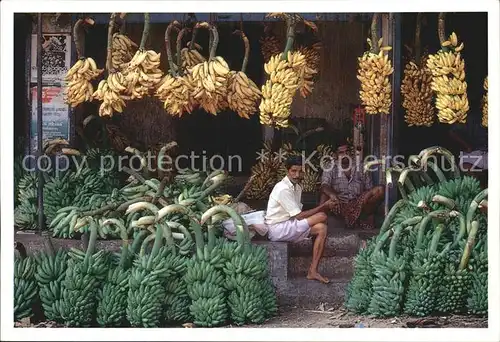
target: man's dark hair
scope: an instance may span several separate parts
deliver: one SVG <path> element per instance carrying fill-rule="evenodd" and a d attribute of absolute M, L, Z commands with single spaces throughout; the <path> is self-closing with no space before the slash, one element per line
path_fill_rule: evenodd
<path fill-rule="evenodd" d="M 302 157 L 299 155 L 294 155 L 288 157 L 285 162 L 286 169 L 288 170 L 293 166 L 301 166 L 301 168 L 303 164 Z"/>

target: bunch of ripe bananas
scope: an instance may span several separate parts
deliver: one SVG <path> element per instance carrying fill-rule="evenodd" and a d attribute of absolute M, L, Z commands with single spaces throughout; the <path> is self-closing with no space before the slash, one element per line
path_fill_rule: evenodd
<path fill-rule="evenodd" d="M 98 69 L 96 63 L 92 58 L 89 57 L 84 59 L 80 59 L 70 68 L 65 77 L 67 83 L 64 95 L 65 95 L 65 102 L 73 108 L 86 101 L 92 101 L 93 97 L 93 88 L 91 81 L 99 76 L 103 71 L 103 69 Z"/>
<path fill-rule="evenodd" d="M 228 93 L 227 98 L 230 109 L 236 112 L 240 117 L 249 119 L 249 116 L 255 113 L 257 109 L 257 102 L 260 98 L 261 94 L 260 90 L 256 85 L 245 73 L 246 65 L 248 60 L 249 50 L 249 41 L 245 34 L 241 31 L 238 30 L 234 32 L 241 35 L 245 46 L 245 55 L 241 71 L 230 71 L 228 78 Z"/>
<path fill-rule="evenodd" d="M 132 59 L 133 58 L 138 47 L 138 45 L 134 42 L 127 36 L 118 32 L 113 33 L 112 48 L 112 65 L 113 69 L 118 70 L 124 70 Z"/>
<path fill-rule="evenodd" d="M 467 83 L 465 80 L 465 64 L 460 53 L 464 46 L 463 42 L 458 46 L 458 39 L 454 31 L 447 40 L 441 43 L 442 48 L 437 54 L 429 55 L 427 62 L 427 66 L 432 73 L 432 88 L 436 93 L 436 107 L 438 110 L 438 118 L 441 123 L 453 124 L 454 123 L 465 123 L 469 106 L 467 95 Z"/>
<path fill-rule="evenodd" d="M 228 80 L 228 92 L 227 99 L 230 109 L 236 112 L 240 117 L 249 119 L 249 116 L 255 113 L 257 109 L 257 101 L 260 99 L 261 93 L 259 89 L 253 81 L 242 71 L 234 72 L 236 71 L 231 71 Z"/>
<path fill-rule="evenodd" d="M 182 62 L 182 68 L 187 69 L 191 68 L 198 64 L 202 63 L 206 61 L 205 57 L 197 50 L 202 48 L 197 44 L 194 44 L 195 48 L 190 49 L 190 47 L 186 47 L 181 50 Z"/>
<path fill-rule="evenodd" d="M 282 54 L 274 55 L 264 66 L 265 71 L 270 77 L 262 87 L 262 94 L 263 98 L 259 106 L 260 112 L 260 124 L 288 128 L 288 118 L 291 113 L 291 106 L 294 95 L 300 84 L 301 79 L 298 73 L 305 65 L 305 56 L 298 52 L 288 52 L 286 60 L 281 59 Z"/>
<path fill-rule="evenodd" d="M 129 64 L 125 72 L 125 81 L 122 86 L 125 86 L 124 94 L 131 97 L 129 99 L 140 99 L 150 94 L 151 90 L 156 89 L 157 85 L 162 81 L 163 73 L 160 67 L 160 61 L 161 53 L 157 53 L 152 50 L 139 49 L 135 54 Z"/>
<path fill-rule="evenodd" d="M 486 77 L 483 84 L 483 87 L 485 91 L 485 93 L 483 96 L 483 100 L 482 115 L 483 113 L 482 120 L 482 126 L 487 127 L 488 127 L 488 77 Z"/>
<path fill-rule="evenodd" d="M 276 55 L 280 53 L 281 49 L 281 44 L 279 40 L 273 35 L 269 35 L 267 36 L 261 37 L 260 41 L 261 47 L 261 52 L 263 56 L 265 64 L 269 61 L 271 57 Z"/>
<path fill-rule="evenodd" d="M 96 91 L 94 92 L 93 97 L 102 102 L 99 108 L 99 114 L 101 117 L 106 116 L 112 116 L 114 112 L 122 113 L 124 108 L 127 107 L 121 94 L 126 89 L 123 84 L 125 78 L 121 72 L 109 73 L 107 80 L 101 80 Z"/>
<path fill-rule="evenodd" d="M 177 55 L 177 66 L 173 61 L 169 36 L 170 36 L 172 29 L 178 29 L 178 22 L 174 21 L 168 26 L 165 34 L 166 40 L 166 48 L 169 62 L 170 72 L 163 77 L 154 95 L 164 102 L 164 109 L 171 115 L 180 117 L 186 112 L 191 113 L 195 106 L 194 100 L 191 95 L 194 90 L 194 81 L 192 76 L 188 73 L 184 73 L 184 69 L 179 67 L 182 63 L 181 55 Z M 177 39 L 177 51 L 180 50 L 183 36 L 187 28 L 183 28 L 179 33 Z M 183 73 L 182 77 L 179 73 Z"/>
<path fill-rule="evenodd" d="M 320 52 L 322 48 L 322 43 L 318 42 L 309 47 L 300 47 L 297 51 L 305 56 L 306 63 L 306 67 L 302 68 L 299 76 L 301 79 L 301 84 L 299 87 L 299 92 L 304 99 L 312 93 L 314 81 L 313 83 L 313 78 L 319 69 L 320 59 Z"/>
<path fill-rule="evenodd" d="M 415 62 L 411 61 L 405 66 L 404 75 L 401 86 L 401 91 L 403 99 L 402 105 L 405 109 L 405 122 L 410 126 L 423 126 L 430 127 L 434 121 L 434 108 L 432 102 L 433 98 L 433 94 L 431 86 L 432 80 L 432 75 L 429 69 L 426 68 L 425 63 L 425 59 L 422 59 L 421 65 L 417 65 Z"/>
<path fill-rule="evenodd" d="M 302 189 L 305 192 L 317 192 L 320 179 L 320 178 L 318 170 L 313 169 L 311 166 L 307 166 L 304 173 L 303 177 L 301 181 Z"/>
<path fill-rule="evenodd" d="M 194 89 L 193 85 L 194 81 L 193 77 L 189 74 L 182 76 L 172 76 L 168 73 L 162 80 L 154 95 L 164 102 L 164 107 L 167 112 L 173 116 L 177 116 L 181 117 L 185 112 L 191 113 L 194 108 L 194 103 L 190 95 L 193 93 Z"/>
<path fill-rule="evenodd" d="M 367 40 L 371 50 L 364 53 L 362 57 L 358 57 L 358 73 L 357 77 L 361 83 L 361 88 L 359 92 L 361 102 L 365 109 L 366 113 L 371 114 L 376 114 L 380 113 L 389 114 L 391 103 L 392 105 L 391 94 L 391 85 L 389 76 L 394 72 L 393 68 L 387 54 L 384 54 L 384 51 L 389 51 L 393 47 L 387 46 L 382 46 L 382 38 L 379 39 L 378 44 L 379 54 L 372 52 L 372 45 L 378 42 L 372 42 L 369 37 Z"/>
<path fill-rule="evenodd" d="M 203 62 L 196 65 L 187 71 L 192 75 L 194 90 L 192 94 L 195 101 L 207 112 L 215 115 L 222 110 L 226 109 L 229 105 L 227 101 L 228 80 L 230 72 L 227 62 L 220 56 L 215 56 L 219 38 L 217 30 L 214 26 L 205 22 L 196 24 L 195 29 L 202 28 L 206 28 L 210 30 L 213 38 L 212 46 L 210 46 L 210 55 L 208 61 Z"/>

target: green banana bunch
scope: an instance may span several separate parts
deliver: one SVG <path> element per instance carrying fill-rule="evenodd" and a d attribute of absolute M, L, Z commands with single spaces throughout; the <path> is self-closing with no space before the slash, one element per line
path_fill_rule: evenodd
<path fill-rule="evenodd" d="M 102 270 L 106 268 L 107 263 L 103 263 L 99 264 L 93 256 L 97 237 L 97 224 L 94 220 L 90 220 L 91 230 L 89 245 L 85 254 L 83 261 L 71 259 L 69 261 L 63 285 L 63 293 L 61 306 L 62 308 L 62 316 L 67 326 L 74 327 L 86 327 L 91 325 L 94 319 L 97 301 L 97 293 L 99 286 L 99 280 L 95 274 L 104 272 Z"/>
<path fill-rule="evenodd" d="M 59 303 L 62 297 L 62 288 L 67 268 L 67 263 L 68 255 L 62 248 L 55 253 L 51 247 L 49 250 L 40 253 L 36 255 L 37 264 L 37 268 L 35 276 L 39 287 L 39 294 L 44 314 L 46 319 L 57 322 L 62 322 L 62 314 L 59 308 L 60 304 Z"/>
<path fill-rule="evenodd" d="M 361 249 L 354 261 L 354 272 L 352 280 L 349 282 L 346 293 L 346 308 L 349 310 L 358 314 L 362 314 L 366 313 L 372 294 L 372 287 L 373 275 L 370 257 L 374 250 L 376 245 L 376 239 L 372 238 L 367 242 L 366 247 Z"/>
<path fill-rule="evenodd" d="M 476 315 L 487 315 L 488 311 L 488 261 L 487 240 L 487 236 L 484 236 L 476 245 L 473 250 L 472 258 L 470 262 L 471 272 L 471 284 L 467 298 L 467 307 L 468 311 Z"/>
<path fill-rule="evenodd" d="M 14 320 L 18 321 L 24 318 L 31 317 L 33 314 L 33 307 L 37 298 L 38 289 L 35 277 L 36 267 L 36 261 L 31 257 L 27 256 L 23 246 L 18 255 L 16 254 L 14 262 Z"/>
<path fill-rule="evenodd" d="M 169 281 L 168 276 L 168 266 L 166 263 L 166 257 L 169 253 L 169 248 L 161 245 L 163 237 L 163 229 L 157 229 L 154 235 L 147 236 L 141 248 L 141 252 L 137 262 L 132 269 L 129 279 L 129 289 L 127 297 L 127 318 L 132 327 L 156 327 L 160 326 L 162 318 L 162 312 L 165 295 L 165 288 L 163 284 Z M 150 255 L 144 255 L 145 246 L 154 238 L 154 245 Z"/>

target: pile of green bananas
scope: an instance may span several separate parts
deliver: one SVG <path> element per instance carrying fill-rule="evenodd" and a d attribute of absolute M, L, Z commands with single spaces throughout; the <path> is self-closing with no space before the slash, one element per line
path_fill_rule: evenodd
<path fill-rule="evenodd" d="M 485 314 L 487 310 L 487 255 L 485 247 L 487 243 L 487 225 L 486 214 L 476 209 L 487 206 L 488 189 L 482 190 L 476 178 L 461 176 L 450 152 L 440 147 L 432 147 L 409 159 L 411 164 L 404 168 L 387 169 L 387 182 L 392 186 L 394 173 L 400 173 L 396 181 L 402 197 L 391 209 L 384 220 L 378 236 L 368 242 L 367 247 L 361 250 L 355 261 L 355 270 L 346 295 L 346 307 L 351 311 L 361 314 L 370 314 L 378 317 L 399 315 L 403 313 L 415 316 L 424 316 L 437 313 L 446 314 L 471 312 L 477 314 Z M 434 154 L 442 154 L 455 168 L 448 174 L 430 159 Z"/>
<path fill-rule="evenodd" d="M 25 318 L 29 318 L 33 316 L 33 309 L 36 302 L 38 291 L 37 283 L 35 277 L 36 267 L 36 263 L 34 259 L 26 254 L 25 248 L 18 243 L 16 246 L 19 252 L 15 257 L 14 264 L 14 320 L 18 321 Z"/>

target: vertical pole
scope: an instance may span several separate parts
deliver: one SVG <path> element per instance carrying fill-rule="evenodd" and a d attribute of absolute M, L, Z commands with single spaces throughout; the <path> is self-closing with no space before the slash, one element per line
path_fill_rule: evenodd
<path fill-rule="evenodd" d="M 37 170 L 38 184 L 38 227 L 40 235 L 44 228 L 43 192 L 44 180 L 40 167 L 41 157 L 43 154 L 43 125 L 42 121 L 43 119 L 42 96 L 42 42 L 43 38 L 42 27 L 42 13 L 38 13 L 37 34 L 37 136 L 38 154 L 36 170 Z"/>

